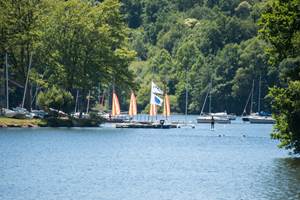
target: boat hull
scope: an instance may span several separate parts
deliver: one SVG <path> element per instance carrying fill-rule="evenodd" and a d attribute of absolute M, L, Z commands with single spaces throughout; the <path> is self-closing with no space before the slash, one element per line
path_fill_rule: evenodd
<path fill-rule="evenodd" d="M 16 116 L 16 112 L 14 111 L 10 111 L 12 110 L 5 109 L 4 112 L 4 116 L 10 118 L 14 118 Z"/>
<path fill-rule="evenodd" d="M 273 118 L 269 117 L 251 117 L 253 118 L 249 118 L 250 123 L 257 124 L 274 124 L 275 122 L 275 120 Z"/>
<path fill-rule="evenodd" d="M 227 118 L 216 118 L 215 116 L 214 121 L 215 123 L 224 124 L 229 124 L 232 122 Z M 197 123 L 212 123 L 212 121 L 211 117 L 198 117 L 197 119 Z"/>
<path fill-rule="evenodd" d="M 236 120 L 236 116 L 233 114 L 227 114 L 227 112 L 220 112 L 216 113 L 212 113 L 209 115 L 219 118 L 232 120 Z"/>
<path fill-rule="evenodd" d="M 242 121 L 246 122 L 249 121 L 249 117 L 247 116 L 243 117 L 242 116 Z"/>

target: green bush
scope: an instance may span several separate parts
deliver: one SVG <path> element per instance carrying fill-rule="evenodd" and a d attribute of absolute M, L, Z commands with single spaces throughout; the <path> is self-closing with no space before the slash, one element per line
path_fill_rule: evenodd
<path fill-rule="evenodd" d="M 73 97 L 70 92 L 64 90 L 56 86 L 52 86 L 51 88 L 44 92 L 39 93 L 38 97 L 37 98 L 37 102 L 39 106 L 46 110 L 49 110 L 49 108 L 53 108 L 59 110 L 67 111 L 70 109 L 70 105 L 71 105 L 73 101 Z"/>

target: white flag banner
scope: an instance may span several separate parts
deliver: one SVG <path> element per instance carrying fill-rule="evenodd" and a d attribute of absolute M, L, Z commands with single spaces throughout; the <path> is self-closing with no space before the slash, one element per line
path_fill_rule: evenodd
<path fill-rule="evenodd" d="M 153 81 L 152 84 L 151 93 L 158 94 L 163 94 L 163 92 Z"/>
<path fill-rule="evenodd" d="M 150 104 L 159 105 L 157 106 L 162 106 L 163 100 L 158 96 L 153 93 L 151 95 L 151 99 Z"/>

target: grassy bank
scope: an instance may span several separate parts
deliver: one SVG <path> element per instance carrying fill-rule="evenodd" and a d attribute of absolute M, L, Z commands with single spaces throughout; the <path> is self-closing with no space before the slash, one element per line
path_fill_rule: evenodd
<path fill-rule="evenodd" d="M 45 126 L 46 124 L 47 123 L 43 120 L 39 119 L 16 119 L 12 118 L 0 117 L 0 127 L 32 127 Z"/>
<path fill-rule="evenodd" d="M 44 119 L 17 119 L 4 117 L 0 117 L 0 128 L 13 127 L 96 127 L 98 126 L 105 121 L 101 118 L 85 119 L 65 118 L 53 118 L 55 117 Z"/>

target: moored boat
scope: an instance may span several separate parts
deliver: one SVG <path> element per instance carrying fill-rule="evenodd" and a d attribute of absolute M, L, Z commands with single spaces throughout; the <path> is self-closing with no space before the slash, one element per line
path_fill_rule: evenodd
<path fill-rule="evenodd" d="M 227 114 L 226 110 L 225 112 L 223 112 L 211 113 L 212 116 L 217 117 L 224 118 L 228 118 L 230 120 L 236 120 L 236 115 L 232 114 Z"/>
<path fill-rule="evenodd" d="M 126 114 L 122 114 L 115 116 L 113 116 L 109 113 L 99 113 L 99 116 L 103 117 L 105 120 L 105 122 L 110 123 L 123 123 L 128 122 L 133 118 L 131 117 Z"/>
<path fill-rule="evenodd" d="M 8 109 L 4 108 L 3 107 L 2 112 L 5 117 L 12 118 L 14 118 L 15 117 L 17 113 L 15 111 Z"/>
<path fill-rule="evenodd" d="M 32 118 L 32 116 L 25 108 L 19 107 L 15 107 L 17 108 L 13 108 L 13 112 L 14 110 L 16 114 L 15 114 L 14 118 L 20 119 L 31 118 Z"/>
<path fill-rule="evenodd" d="M 212 121 L 212 116 L 214 120 L 215 123 L 226 124 L 230 124 L 231 122 L 231 120 L 227 117 L 222 117 L 214 116 L 214 118 L 213 116 L 209 114 L 210 115 L 201 115 L 198 117 L 197 118 L 197 123 L 211 123 Z"/>
<path fill-rule="evenodd" d="M 258 114 L 254 113 L 249 114 L 251 115 L 245 115 L 241 117 L 242 121 L 247 122 L 249 121 L 249 118 L 256 116 L 258 116 Z"/>
<path fill-rule="evenodd" d="M 274 124 L 275 122 L 275 121 L 272 117 L 268 116 L 253 116 L 249 117 L 249 119 L 250 123 L 259 124 Z"/>
<path fill-rule="evenodd" d="M 253 80 L 251 92 L 250 93 L 246 104 L 244 109 L 242 117 L 241 117 L 244 122 L 256 123 L 267 124 L 271 124 L 275 123 L 275 120 L 272 118 L 270 113 L 266 112 L 261 110 L 261 105 L 260 107 L 261 101 L 261 76 L 259 79 L 259 85 L 258 90 L 259 88 L 258 99 L 258 106 L 257 111 L 255 114 L 253 111 L 253 100 L 254 84 L 254 80 Z M 250 110 L 250 114 L 248 115 L 246 115 L 246 109 L 249 101 L 251 97 Z"/>
<path fill-rule="evenodd" d="M 33 118 L 36 118 L 43 119 L 49 114 L 43 110 L 32 110 L 31 113 L 33 116 Z"/>
<path fill-rule="evenodd" d="M 228 116 L 227 112 L 223 112 L 213 113 L 211 111 L 211 98 L 212 80 L 210 84 L 210 85 L 203 103 L 200 115 L 196 120 L 197 120 L 197 123 L 212 123 L 212 120 L 216 123 L 228 124 L 231 123 L 230 117 Z M 204 109 L 208 97 L 209 95 L 209 110 L 208 114 L 203 113 Z M 233 117 L 232 115 L 232 119 L 234 119 Z"/>

